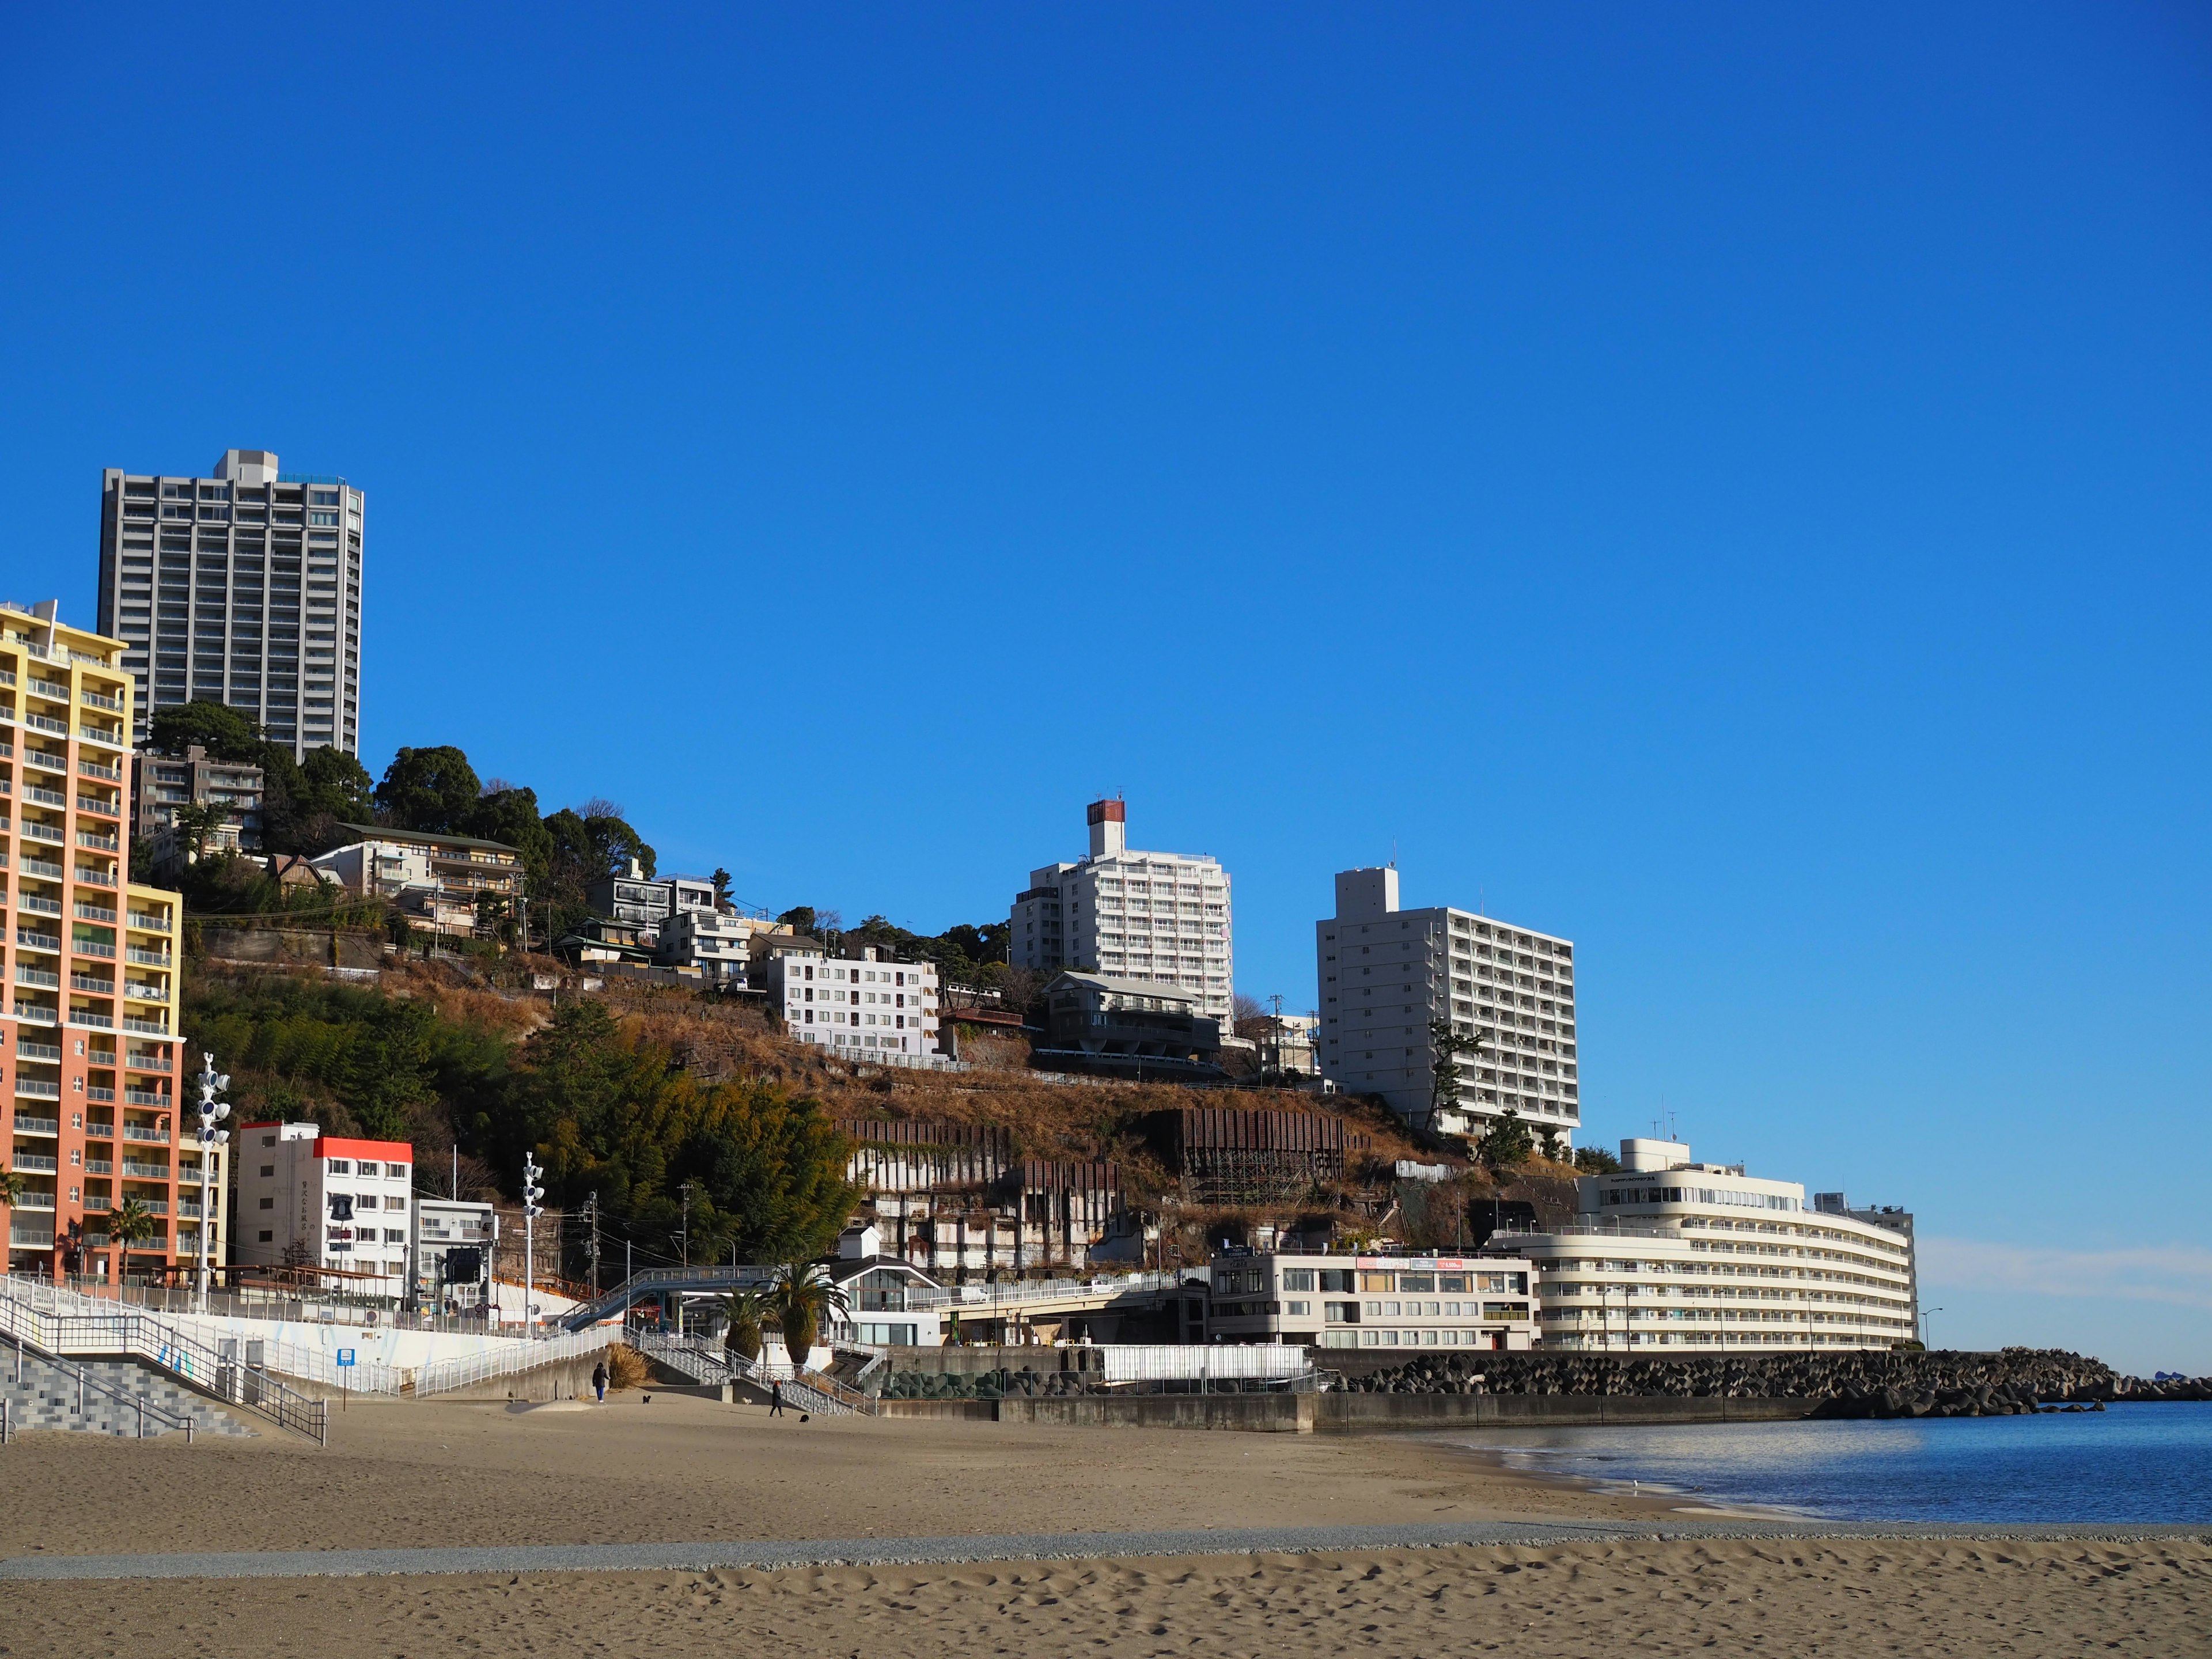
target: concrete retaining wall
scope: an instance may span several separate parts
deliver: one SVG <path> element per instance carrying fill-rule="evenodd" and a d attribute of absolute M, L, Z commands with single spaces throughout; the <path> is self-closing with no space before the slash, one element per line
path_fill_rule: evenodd
<path fill-rule="evenodd" d="M 1273 1432 L 1311 1433 L 1316 1425 L 1316 1407 L 1322 1395 L 1272 1394 L 1268 1395 L 1165 1395 L 1130 1396 L 1092 1395 L 1057 1398 L 1008 1398 L 996 1401 L 998 1421 L 1092 1427 L 1164 1427 Z"/>
<path fill-rule="evenodd" d="M 1790 1420 L 1806 1418 L 1817 1402 L 1802 1400 L 1602 1396 L 1437 1395 L 1331 1394 L 1099 1395 L 989 1401 L 884 1401 L 881 1414 L 886 1418 L 986 1421 L 1090 1427 L 1164 1427 L 1269 1432 L 1362 1433 L 1434 1431 L 1455 1427 L 1547 1427 Z"/>
<path fill-rule="evenodd" d="M 1486 1395 L 1371 1395 L 1333 1392 L 1321 1396 L 1316 1426 L 1322 1432 L 1414 1431 L 1453 1427 L 1547 1427 L 1795 1420 L 1808 1417 L 1820 1402 L 1800 1399 L 1647 1396 Z"/>
<path fill-rule="evenodd" d="M 592 1352 L 568 1360 L 497 1376 L 459 1389 L 422 1397 L 432 1401 L 520 1401 L 536 1403 L 559 1399 L 588 1398 L 592 1394 L 591 1376 L 596 1364 L 604 1357 L 603 1352 Z"/>

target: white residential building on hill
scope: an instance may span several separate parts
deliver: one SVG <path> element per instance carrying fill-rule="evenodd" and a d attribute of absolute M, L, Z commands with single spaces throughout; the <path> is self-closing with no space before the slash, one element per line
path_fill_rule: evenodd
<path fill-rule="evenodd" d="M 896 963 L 874 947 L 862 947 L 853 958 L 831 957 L 818 941 L 794 937 L 788 939 L 764 935 L 770 947 L 754 972 L 763 979 L 769 1007 L 783 1017 L 788 1034 L 798 1040 L 841 1050 L 856 1060 L 887 1053 L 928 1056 L 939 1053 L 938 971 L 933 963 Z"/>
<path fill-rule="evenodd" d="M 1194 996 L 1199 1009 L 1218 1022 L 1224 1036 L 1231 1034 L 1233 986 L 1232 908 L 1230 878 L 1212 856 L 1132 851 L 1126 845 L 1126 807 L 1120 799 L 1101 799 L 1088 807 L 1089 852 L 1083 860 L 1037 867 L 1012 905 L 1010 959 L 1013 965 L 1048 974 L 1067 969 L 1174 986 Z"/>
<path fill-rule="evenodd" d="M 351 1289 L 397 1299 L 408 1291 L 414 1154 L 409 1143 L 332 1137 L 312 1122 L 262 1122 L 243 1125 L 233 1140 L 235 1214 L 231 1259 L 242 1265 L 323 1269 L 358 1281 Z"/>
<path fill-rule="evenodd" d="M 1322 1074 L 1346 1093 L 1380 1096 L 1397 1114 L 1450 1133 L 1480 1133 L 1486 1121 L 1516 1109 L 1536 1133 L 1554 1132 L 1568 1145 L 1579 1124 L 1578 1046 L 1572 942 L 1449 907 L 1400 909 L 1398 871 L 1385 866 L 1340 872 L 1335 878 L 1336 915 L 1316 924 Z M 1480 1041 L 1480 1048 L 1459 1056 L 1456 1088 L 1438 1109 L 1431 1022 L 1447 1018 L 1461 1036 Z"/>
<path fill-rule="evenodd" d="M 1692 1163 L 1685 1144 L 1650 1139 L 1623 1140 L 1623 1171 L 1578 1180 L 1579 1215 L 1571 1224 L 1540 1231 L 1500 1231 L 1484 1244 L 1484 1254 L 1528 1259 L 1537 1268 L 1543 1346 L 1575 1350 L 1888 1348 L 1916 1335 L 1914 1243 L 1905 1227 L 1807 1207 L 1802 1184 L 1749 1176 L 1742 1166 Z"/>

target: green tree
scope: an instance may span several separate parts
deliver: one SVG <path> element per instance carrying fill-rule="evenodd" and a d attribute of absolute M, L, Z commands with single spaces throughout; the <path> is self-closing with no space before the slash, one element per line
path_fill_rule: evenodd
<path fill-rule="evenodd" d="M 726 869 L 718 866 L 711 875 L 710 881 L 719 903 L 725 904 L 729 903 L 732 880 L 731 874 Z"/>
<path fill-rule="evenodd" d="M 0 1204 L 13 1208 L 20 1200 L 26 1188 L 26 1183 L 22 1176 L 11 1170 L 0 1169 Z"/>
<path fill-rule="evenodd" d="M 228 821 L 228 809 L 215 803 L 188 802 L 177 805 L 173 811 L 173 823 L 177 840 L 182 845 L 187 861 L 196 863 L 204 856 L 209 841 Z"/>
<path fill-rule="evenodd" d="M 723 1306 L 727 1323 L 724 1340 L 725 1349 L 739 1353 L 748 1360 L 757 1360 L 762 1351 L 763 1329 L 772 1316 L 770 1293 L 755 1286 L 732 1291 L 725 1299 Z"/>
<path fill-rule="evenodd" d="M 785 1343 L 787 1354 L 795 1370 L 805 1370 L 808 1355 L 832 1313 L 846 1311 L 849 1306 L 845 1292 L 830 1280 L 825 1270 L 811 1261 L 793 1261 L 777 1269 L 769 1294 L 771 1305 Z"/>
<path fill-rule="evenodd" d="M 127 1270 L 127 1257 L 130 1248 L 153 1236 L 161 1226 L 150 1211 L 137 1197 L 125 1197 L 107 1214 L 104 1225 L 111 1243 L 111 1282 L 120 1285 Z"/>
<path fill-rule="evenodd" d="M 793 908 L 781 914 L 776 919 L 779 924 L 787 926 L 802 934 L 811 934 L 817 927 L 817 912 L 813 907 L 802 905 Z"/>
<path fill-rule="evenodd" d="M 400 747 L 374 793 L 375 808 L 395 827 L 429 833 L 461 833 L 457 828 L 467 817 L 483 793 L 479 781 L 461 749 L 450 745 L 421 748 Z"/>
<path fill-rule="evenodd" d="M 253 719 L 218 701 L 195 700 L 187 703 L 156 708 L 149 723 L 149 745 L 159 752 L 181 757 L 195 744 L 204 747 L 210 758 L 244 763 L 258 759 L 261 732 Z"/>
<path fill-rule="evenodd" d="M 1516 1109 L 1509 1108 L 1504 1114 L 1490 1121 L 1477 1144 L 1476 1155 L 1481 1164 L 1495 1176 L 1501 1176 L 1527 1164 L 1534 1147 L 1530 1130 Z"/>
<path fill-rule="evenodd" d="M 1618 1158 L 1599 1147 L 1587 1146 L 1575 1149 L 1573 1165 L 1580 1172 L 1590 1174 L 1620 1173 L 1621 1166 Z"/>
<path fill-rule="evenodd" d="M 1433 1057 L 1431 1120 L 1432 1125 L 1439 1113 L 1457 1107 L 1462 1076 L 1458 1058 L 1462 1054 L 1479 1056 L 1483 1040 L 1477 1035 L 1462 1035 L 1449 1018 L 1432 1018 L 1429 1027 Z"/>
<path fill-rule="evenodd" d="M 554 840 L 539 812 L 535 792 L 528 787 L 511 786 L 488 788 L 463 817 L 459 833 L 514 847 L 521 855 L 528 891 L 541 892 L 550 868 Z"/>

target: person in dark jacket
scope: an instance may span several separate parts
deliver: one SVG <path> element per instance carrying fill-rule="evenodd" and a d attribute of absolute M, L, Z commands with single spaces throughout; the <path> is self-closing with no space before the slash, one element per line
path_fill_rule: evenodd
<path fill-rule="evenodd" d="M 780 1381 L 772 1381 L 771 1387 L 770 1416 L 783 1414 L 784 1404 Z"/>
<path fill-rule="evenodd" d="M 603 1359 L 595 1365 L 591 1379 L 599 1402 L 604 1402 L 609 1381 L 609 1372 Z"/>

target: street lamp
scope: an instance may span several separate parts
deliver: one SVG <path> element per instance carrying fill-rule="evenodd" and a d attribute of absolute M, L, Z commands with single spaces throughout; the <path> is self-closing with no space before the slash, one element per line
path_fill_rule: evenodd
<path fill-rule="evenodd" d="M 201 1093 L 198 1107 L 202 1159 L 201 1206 L 198 1277 L 198 1301 L 201 1312 L 207 1312 L 210 1291 L 210 1245 L 216 1199 L 210 1194 L 221 1193 L 220 1183 L 211 1178 L 216 1167 L 214 1160 L 228 1140 L 230 1131 L 215 1127 L 232 1110 L 230 1105 L 216 1097 L 229 1085 L 229 1077 L 215 1073 L 213 1054 L 204 1051 L 204 1068 L 195 1079 Z"/>
<path fill-rule="evenodd" d="M 1924 1309 L 1921 1313 L 1923 1351 L 1932 1352 L 1932 1318 L 1934 1315 L 1946 1311 L 1941 1308 Z"/>
<path fill-rule="evenodd" d="M 538 1200 L 543 1197 L 544 1189 L 538 1184 L 538 1178 L 544 1172 L 534 1163 L 534 1154 L 526 1151 L 525 1176 L 522 1191 L 524 1216 L 526 1223 L 526 1275 L 524 1315 L 525 1335 L 533 1334 L 535 1323 L 534 1288 L 534 1219 L 542 1211 Z"/>

